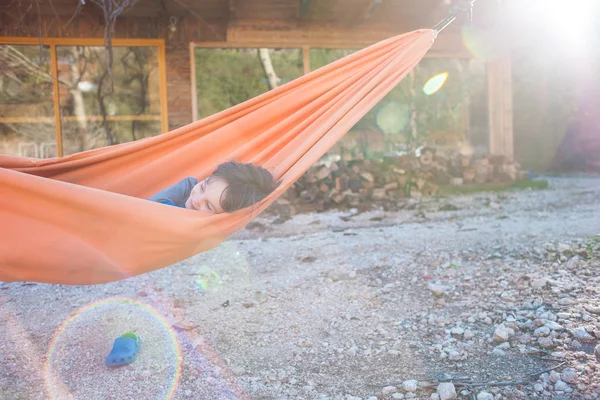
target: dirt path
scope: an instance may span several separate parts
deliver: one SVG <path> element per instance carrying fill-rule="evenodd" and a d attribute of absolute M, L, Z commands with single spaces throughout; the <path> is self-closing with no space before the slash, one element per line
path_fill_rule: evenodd
<path fill-rule="evenodd" d="M 471 393 L 482 398 L 514 399 L 537 398 L 600 398 L 599 365 L 593 350 L 600 342 L 600 297 L 599 243 L 590 238 L 600 232 L 600 178 L 572 177 L 552 180 L 550 190 L 485 194 L 425 200 L 402 212 L 373 211 L 356 215 L 334 212 L 297 216 L 282 224 L 274 224 L 275 217 L 264 217 L 217 248 L 172 267 L 121 282 L 91 287 L 0 283 L 0 399 L 165 399 L 173 392 L 173 399 L 380 399 L 405 398 L 430 399 L 435 389 L 403 387 L 402 381 L 437 379 L 444 375 L 467 376 L 476 381 L 516 380 L 566 361 L 555 373 L 536 376 L 530 384 L 504 387 L 483 386 L 466 394 L 456 383 L 457 398 L 468 399 Z M 103 363 L 115 337 L 132 330 L 143 339 L 138 359 L 127 367 L 108 369 Z M 551 354 L 556 361 L 543 360 Z"/>

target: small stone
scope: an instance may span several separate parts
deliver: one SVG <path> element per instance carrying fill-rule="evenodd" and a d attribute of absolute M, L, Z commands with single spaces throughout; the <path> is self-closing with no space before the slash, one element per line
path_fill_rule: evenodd
<path fill-rule="evenodd" d="M 569 245 L 560 243 L 557 248 L 557 251 L 562 254 L 564 254 L 568 252 L 570 252 L 571 249 Z"/>
<path fill-rule="evenodd" d="M 483 391 L 477 395 L 477 400 L 492 400 L 494 396 L 490 393 Z"/>
<path fill-rule="evenodd" d="M 575 256 L 568 261 L 566 265 L 566 268 L 570 270 L 576 270 L 579 266 L 580 260 L 578 256 Z"/>
<path fill-rule="evenodd" d="M 492 355 L 502 357 L 506 355 L 506 352 L 503 350 L 496 348 L 491 352 Z"/>
<path fill-rule="evenodd" d="M 382 394 L 386 395 L 389 394 L 393 393 L 397 391 L 397 388 L 394 386 L 387 386 L 382 389 Z"/>
<path fill-rule="evenodd" d="M 494 332 L 494 336 L 493 340 L 498 343 L 500 343 L 508 341 L 510 337 L 514 335 L 514 330 L 511 329 L 506 327 L 502 324 L 498 326 L 497 326 Z"/>
<path fill-rule="evenodd" d="M 439 384 L 437 388 L 437 392 L 440 398 L 440 400 L 452 400 L 457 398 L 457 395 L 454 384 L 450 382 L 443 382 Z"/>
<path fill-rule="evenodd" d="M 371 396 L 366 399 L 368 400 L 380 400 L 375 396 Z"/>
<path fill-rule="evenodd" d="M 193 392 L 191 391 L 193 390 L 187 389 L 184 394 L 185 394 L 186 397 L 188 397 L 192 396 Z"/>
<path fill-rule="evenodd" d="M 405 391 L 410 392 L 414 392 L 417 390 L 418 382 L 419 381 L 413 380 L 408 380 L 403 382 L 403 387 Z"/>
<path fill-rule="evenodd" d="M 563 381 L 560 380 L 556 382 L 554 386 L 555 391 L 564 391 L 570 387 Z"/>
<path fill-rule="evenodd" d="M 537 382 L 534 386 L 534 391 L 538 392 L 538 393 L 543 391 L 544 389 L 542 384 L 538 383 Z"/>
<path fill-rule="evenodd" d="M 451 329 L 451 334 L 454 336 L 463 336 L 465 332 L 465 331 L 463 328 L 459 327 L 455 327 Z"/>
<path fill-rule="evenodd" d="M 553 370 L 554 371 L 551 371 L 549 376 L 549 380 L 551 383 L 555 383 L 560 380 L 560 374 L 557 372 Z"/>
<path fill-rule="evenodd" d="M 439 398 L 439 394 L 435 393 L 432 393 L 430 397 L 430 399 L 435 400 L 439 400 L 440 396 Z"/>
<path fill-rule="evenodd" d="M 461 360 L 461 356 L 459 352 L 455 350 L 452 349 L 448 351 L 448 359 L 451 361 L 457 361 Z"/>
<path fill-rule="evenodd" d="M 395 399 L 403 399 L 405 398 L 404 394 L 400 393 L 394 393 L 393 395 L 392 393 L 392 398 Z"/>
<path fill-rule="evenodd" d="M 550 337 L 543 337 L 538 339 L 538 342 L 541 347 L 547 349 L 555 347 L 555 345 L 553 341 Z"/>
<path fill-rule="evenodd" d="M 545 327 L 551 330 L 562 330 L 563 328 L 563 326 L 553 321 L 546 321 L 543 327 Z"/>
<path fill-rule="evenodd" d="M 595 340 L 595 338 L 591 335 L 583 328 L 575 328 L 568 331 L 579 341 L 582 342 L 591 342 Z"/>
<path fill-rule="evenodd" d="M 569 297 L 566 297 L 562 298 L 557 301 L 559 305 L 571 305 L 575 304 L 575 300 Z"/>
<path fill-rule="evenodd" d="M 466 340 L 470 340 L 472 339 L 474 335 L 472 331 L 468 329 L 466 330 L 465 331 L 463 337 Z"/>
<path fill-rule="evenodd" d="M 543 288 L 547 285 L 548 281 L 548 279 L 546 278 L 541 278 L 531 281 L 531 287 L 536 290 L 542 289 Z"/>
<path fill-rule="evenodd" d="M 139 297 L 147 297 L 148 295 L 148 293 L 147 292 L 142 290 L 143 291 L 139 291 L 138 294 Z"/>
<path fill-rule="evenodd" d="M 534 336 L 539 337 L 543 336 L 547 336 L 550 334 L 550 330 L 548 327 L 544 326 L 537 328 L 534 332 Z"/>
<path fill-rule="evenodd" d="M 448 287 L 443 285 L 434 284 L 430 283 L 428 286 L 429 289 L 434 295 L 439 296 L 443 295 L 448 289 Z"/>
<path fill-rule="evenodd" d="M 246 374 L 245 368 L 244 367 L 236 366 L 232 366 L 230 369 L 230 370 L 233 374 L 237 376 L 241 376 Z"/>
<path fill-rule="evenodd" d="M 600 344 L 599 344 L 597 345 L 596 345 L 594 350 L 596 357 L 599 357 L 600 359 Z"/>
<path fill-rule="evenodd" d="M 561 374 L 561 380 L 567 383 L 575 383 L 576 377 L 577 379 L 577 375 L 576 371 L 570 368 L 566 368 Z"/>

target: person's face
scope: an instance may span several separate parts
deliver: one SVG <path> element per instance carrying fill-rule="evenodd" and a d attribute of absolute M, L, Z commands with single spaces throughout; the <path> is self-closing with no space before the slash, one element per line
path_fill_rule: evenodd
<path fill-rule="evenodd" d="M 212 213 L 223 213 L 224 211 L 221 207 L 220 203 L 221 197 L 228 185 L 223 181 L 218 179 L 214 179 L 209 182 L 208 179 L 203 180 L 195 185 L 190 194 L 190 195 L 185 204 L 185 208 L 195 210 Z"/>

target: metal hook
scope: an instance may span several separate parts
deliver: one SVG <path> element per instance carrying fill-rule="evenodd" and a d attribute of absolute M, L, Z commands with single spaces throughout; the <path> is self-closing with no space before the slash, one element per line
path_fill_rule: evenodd
<path fill-rule="evenodd" d="M 444 19 L 435 25 L 433 29 L 437 31 L 438 34 L 449 25 L 456 20 L 457 16 L 461 13 L 468 13 L 469 17 L 469 22 L 472 22 L 473 18 L 473 7 L 475 0 L 465 0 L 452 7 L 449 11 L 449 15 Z"/>

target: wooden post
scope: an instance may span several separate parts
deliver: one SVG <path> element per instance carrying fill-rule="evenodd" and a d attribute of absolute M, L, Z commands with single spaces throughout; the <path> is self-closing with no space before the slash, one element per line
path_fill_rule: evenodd
<path fill-rule="evenodd" d="M 514 155 L 513 134 L 513 117 L 512 84 L 511 65 L 509 56 L 500 59 L 492 61 L 487 64 L 488 78 L 489 114 L 489 133 L 490 153 L 498 155 L 503 155 L 512 159 Z"/>

